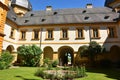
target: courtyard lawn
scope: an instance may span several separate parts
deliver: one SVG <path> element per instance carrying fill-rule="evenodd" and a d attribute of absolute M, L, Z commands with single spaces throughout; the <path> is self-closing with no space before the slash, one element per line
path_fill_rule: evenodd
<path fill-rule="evenodd" d="M 87 72 L 87 76 L 83 78 L 79 79 L 74 79 L 77 80 L 120 80 L 120 69 L 88 69 Z"/>
<path fill-rule="evenodd" d="M 34 76 L 34 74 L 38 68 L 32 67 L 21 67 L 19 68 L 11 68 L 13 69 L 0 70 L 0 80 L 44 80 L 39 77 Z M 120 80 L 120 70 L 114 69 L 88 69 L 87 71 L 87 75 L 89 75 L 83 78 L 75 79 L 76 80 Z"/>
<path fill-rule="evenodd" d="M 31 67 L 22 67 L 18 68 L 15 68 L 3 70 L 0 70 L 0 80 L 43 80 L 41 78 L 34 76 L 35 71 L 36 73 L 37 68 Z"/>

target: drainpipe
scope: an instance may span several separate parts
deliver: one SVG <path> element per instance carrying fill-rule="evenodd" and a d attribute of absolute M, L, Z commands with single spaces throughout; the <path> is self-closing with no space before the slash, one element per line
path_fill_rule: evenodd
<path fill-rule="evenodd" d="M 91 43 L 91 27 L 89 25 L 89 39 Z"/>
<path fill-rule="evenodd" d="M 41 49 L 42 37 L 42 27 L 40 30 L 40 47 Z"/>

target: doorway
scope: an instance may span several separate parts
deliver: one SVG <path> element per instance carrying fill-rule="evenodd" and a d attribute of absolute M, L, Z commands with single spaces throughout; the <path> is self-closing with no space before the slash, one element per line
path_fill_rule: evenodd
<path fill-rule="evenodd" d="M 63 46 L 65 47 L 61 47 L 59 50 L 59 65 L 62 66 L 69 65 L 69 66 L 73 64 L 74 54 L 73 53 L 73 49 L 71 47 Z"/>

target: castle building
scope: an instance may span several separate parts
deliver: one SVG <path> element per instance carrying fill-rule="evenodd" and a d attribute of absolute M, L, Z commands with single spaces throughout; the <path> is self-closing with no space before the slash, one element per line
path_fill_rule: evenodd
<path fill-rule="evenodd" d="M 0 10 L 5 11 L 2 13 L 1 11 L 0 12 L 0 49 L 4 51 L 4 50 L 8 50 L 9 51 L 14 55 L 16 56 L 17 50 L 21 45 L 30 45 L 35 44 L 41 47 L 41 48 L 43 52 L 42 59 L 48 58 L 52 60 L 59 60 L 60 64 L 60 65 L 64 65 L 66 63 L 65 58 L 66 60 L 66 55 L 71 57 L 71 61 L 70 64 L 73 64 L 75 60 L 76 56 L 76 55 L 79 51 L 80 46 L 87 45 L 92 41 L 96 41 L 97 42 L 101 45 L 105 47 L 108 52 L 110 52 L 110 55 L 106 57 L 114 61 L 120 60 L 120 12 L 120 1 L 118 0 L 106 0 L 105 5 L 105 7 L 97 8 L 95 8 L 92 4 L 88 4 L 87 3 L 86 8 L 63 9 L 59 9 L 53 10 L 52 6 L 48 6 L 47 5 L 46 10 L 40 11 L 32 11 L 32 6 L 29 0 L 10 0 L 9 3 L 9 10 L 7 14 L 7 16 L 3 13 L 7 12 L 8 8 L 4 3 L 0 2 Z M 5 7 L 2 6 L 4 5 Z M 17 61 L 17 56 L 16 59 Z"/>
<path fill-rule="evenodd" d="M 8 0 L 0 0 L 0 53 L 2 49 L 2 47 L 3 39 L 5 35 L 4 32 L 4 27 L 6 19 L 6 15 L 7 15 L 8 8 L 7 3 L 8 5 Z"/>

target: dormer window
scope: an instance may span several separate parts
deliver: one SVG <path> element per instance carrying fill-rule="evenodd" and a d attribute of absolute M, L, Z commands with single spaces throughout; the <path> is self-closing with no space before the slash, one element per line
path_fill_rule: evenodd
<path fill-rule="evenodd" d="M 83 18 L 85 19 L 83 20 L 88 20 L 90 18 L 87 16 Z"/>
<path fill-rule="evenodd" d="M 32 16 L 34 16 L 34 14 L 29 15 Z"/>
<path fill-rule="evenodd" d="M 41 22 L 43 22 L 47 19 L 41 19 Z"/>
<path fill-rule="evenodd" d="M 14 17 L 11 18 L 15 21 L 16 21 L 16 18 Z"/>
<path fill-rule="evenodd" d="M 29 21 L 29 20 L 25 20 L 24 23 L 30 22 Z"/>
<path fill-rule="evenodd" d="M 105 16 L 104 19 L 109 19 L 110 16 Z"/>
<path fill-rule="evenodd" d="M 86 10 L 83 10 L 82 13 L 86 13 Z"/>
<path fill-rule="evenodd" d="M 54 15 L 58 14 L 56 13 L 58 12 L 54 12 Z"/>

